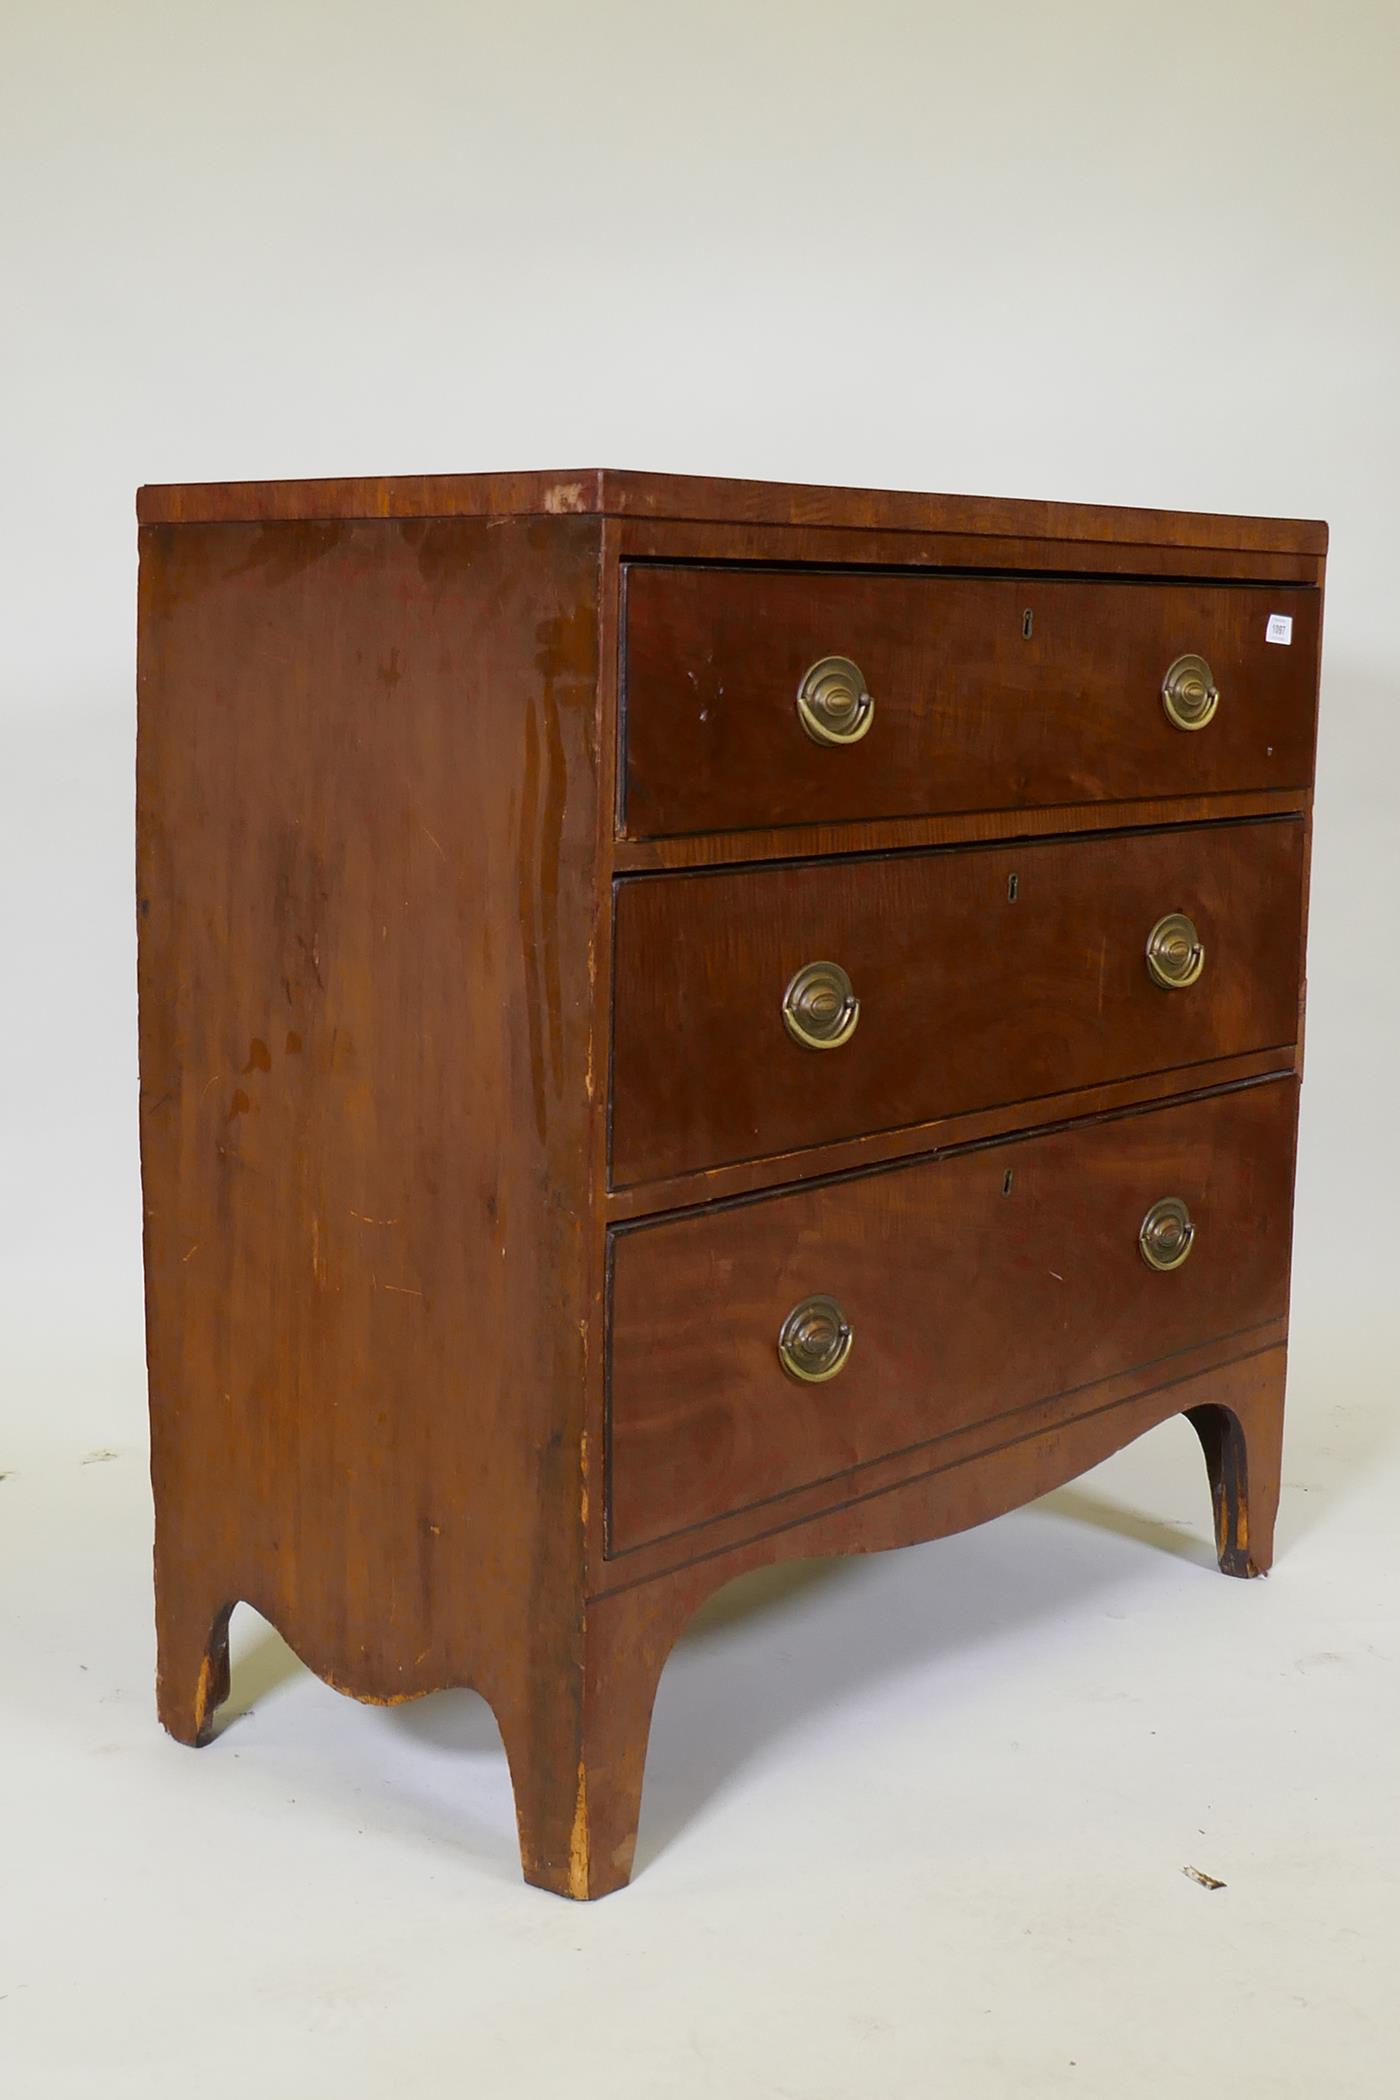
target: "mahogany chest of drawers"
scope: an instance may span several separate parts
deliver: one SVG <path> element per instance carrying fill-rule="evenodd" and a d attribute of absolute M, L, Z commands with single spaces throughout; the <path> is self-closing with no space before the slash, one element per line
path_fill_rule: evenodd
<path fill-rule="evenodd" d="M 142 1142 L 161 1718 L 198 1743 L 227 1689 L 229 1611 L 251 1602 L 326 1681 L 370 1701 L 471 1684 L 492 1703 L 511 1765 L 526 1878 L 578 1898 L 627 1881 L 655 1681 L 686 1616 L 732 1574 L 784 1556 L 879 1549 L 964 1528 L 1044 1492 L 1176 1412 L 1200 1432 L 1226 1572 L 1265 1570 L 1278 1491 L 1315 716 L 1326 528 L 1312 524 L 589 472 L 147 489 L 141 493 L 138 807 Z"/>

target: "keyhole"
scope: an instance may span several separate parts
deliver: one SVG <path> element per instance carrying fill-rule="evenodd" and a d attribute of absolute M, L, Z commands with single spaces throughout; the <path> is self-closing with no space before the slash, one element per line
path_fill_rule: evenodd
<path fill-rule="evenodd" d="M 1010 873 L 1008 880 L 1008 887 L 1007 891 L 1008 901 L 1017 901 L 1019 882 L 1018 874 Z"/>
<path fill-rule="evenodd" d="M 1033 636 L 1033 611 L 1028 608 L 1023 613 L 1022 629 L 1023 637 L 1029 639 Z"/>
<path fill-rule="evenodd" d="M 1012 1192 L 1013 1178 L 1013 1169 L 1007 1169 L 1004 1175 L 1002 1187 L 1002 1192 L 1003 1196 L 1007 1196 Z"/>

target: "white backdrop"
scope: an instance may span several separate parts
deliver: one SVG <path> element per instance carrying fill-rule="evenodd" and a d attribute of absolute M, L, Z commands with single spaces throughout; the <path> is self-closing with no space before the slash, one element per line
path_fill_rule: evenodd
<path fill-rule="evenodd" d="M 1331 526 L 1294 1319 L 1317 1367 L 1386 1366 L 1396 1244 L 1400 726 L 1400 9 L 1390 0 L 1011 0 L 1011 4 L 832 4 L 383 0 L 10 0 L 0 32 L 0 274 L 4 503 L 0 518 L 0 1002 L 0 1468 L 21 1475 L 55 1453 L 143 1449 L 132 885 L 134 490 L 141 481 L 597 465 L 1327 518 Z"/>
<path fill-rule="evenodd" d="M 1346 1293 L 1349 1324 L 1382 1306 L 1398 1139 L 1384 1104 L 1400 1035 L 1394 940 L 1400 764 L 1400 217 L 1400 9 L 1381 0 L 983 5 L 512 5 L 52 0 L 8 13 L 3 78 L 6 495 L 0 797 L 6 1024 L 0 1034 L 0 1254 L 7 1433 L 136 1434 L 138 1278 L 131 845 L 135 535 L 131 501 L 139 481 L 599 465 L 1325 517 L 1332 524 L 1301 1178 L 1301 1288 Z"/>

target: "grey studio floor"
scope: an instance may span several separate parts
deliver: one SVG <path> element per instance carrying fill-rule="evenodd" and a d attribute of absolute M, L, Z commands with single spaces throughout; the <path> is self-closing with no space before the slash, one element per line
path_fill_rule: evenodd
<path fill-rule="evenodd" d="M 1308 1315 L 1307 1277 L 1298 1293 L 1279 1562 L 1268 1581 L 1233 1583 L 1213 1569 L 1203 1471 L 1191 1431 L 1178 1420 L 1039 1504 L 958 1538 L 867 1560 L 796 1565 L 733 1585 L 695 1622 L 664 1673 L 651 1745 L 637 1875 L 630 1890 L 584 1908 L 526 1889 L 518 1879 L 507 1772 L 490 1712 L 468 1692 L 381 1711 L 327 1690 L 250 1611 L 235 1615 L 234 1694 L 214 1743 L 197 1755 L 163 1738 L 152 1716 L 147 1459 L 141 1439 L 92 1444 L 102 1404 L 57 1390 L 0 1483 L 5 1676 L 0 2062 L 8 2095 L 408 2097 L 440 2094 L 845 2095 L 1394 2095 L 1400 2084 L 1400 2006 L 1394 1986 L 1399 1597 L 1386 1572 L 1400 1465 L 1382 1350 Z M 140 1395 L 135 1346 L 121 1418 Z"/>

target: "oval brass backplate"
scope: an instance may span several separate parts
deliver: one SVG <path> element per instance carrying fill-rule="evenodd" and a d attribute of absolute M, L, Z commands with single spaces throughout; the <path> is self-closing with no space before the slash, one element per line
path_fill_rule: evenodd
<path fill-rule="evenodd" d="M 1152 928 L 1146 944 L 1145 957 L 1150 976 L 1157 985 L 1168 990 L 1189 988 L 1200 978 L 1204 967 L 1205 951 L 1194 922 L 1185 913 L 1171 912 L 1159 919 Z"/>
<path fill-rule="evenodd" d="M 783 1322 L 778 1337 L 778 1353 L 783 1368 L 792 1378 L 805 1383 L 823 1383 L 835 1377 L 848 1361 L 853 1341 L 852 1330 L 838 1302 L 827 1295 L 812 1295 L 793 1307 Z"/>
<path fill-rule="evenodd" d="M 797 710 L 802 727 L 810 738 L 824 745 L 840 746 L 858 743 L 867 733 L 873 720 L 874 702 L 859 667 L 848 657 L 833 655 L 817 660 L 804 674 L 797 692 Z"/>
<path fill-rule="evenodd" d="M 1197 653 L 1186 653 L 1176 659 L 1167 671 L 1161 690 L 1164 709 L 1172 724 L 1182 730 L 1199 730 L 1210 722 L 1218 707 L 1220 696 L 1208 662 Z"/>
<path fill-rule="evenodd" d="M 860 1016 L 860 1002 L 854 992 L 850 978 L 841 966 L 829 961 L 815 961 L 798 970 L 785 991 L 782 1010 L 784 1023 L 792 1038 L 807 1049 L 833 1049 L 847 1043 L 854 1032 Z"/>
<path fill-rule="evenodd" d="M 1144 1218 L 1139 1232 L 1139 1245 L 1144 1261 L 1155 1271 L 1168 1272 L 1179 1269 L 1191 1253 L 1196 1229 L 1184 1201 L 1176 1197 L 1166 1197 L 1153 1204 Z"/>

